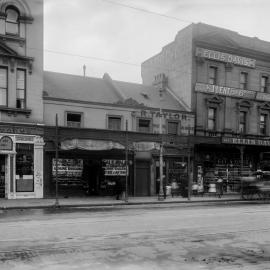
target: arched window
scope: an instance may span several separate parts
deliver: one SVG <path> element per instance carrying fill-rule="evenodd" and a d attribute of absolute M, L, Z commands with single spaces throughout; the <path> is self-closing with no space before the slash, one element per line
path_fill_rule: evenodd
<path fill-rule="evenodd" d="M 7 7 L 6 12 L 6 32 L 7 34 L 18 35 L 19 33 L 19 13 L 16 8 L 12 7 Z"/>

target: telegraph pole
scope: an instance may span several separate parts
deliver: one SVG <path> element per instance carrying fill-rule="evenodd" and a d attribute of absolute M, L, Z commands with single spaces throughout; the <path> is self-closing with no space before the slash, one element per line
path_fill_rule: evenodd
<path fill-rule="evenodd" d="M 163 148 L 162 131 L 162 114 L 161 101 L 160 103 L 160 109 L 159 126 L 159 132 L 161 139 L 160 147 L 159 158 L 159 166 L 160 184 L 158 198 L 159 202 L 160 201 L 164 200 L 163 181 Z M 160 102 L 162 99 L 162 89 L 160 89 Z"/>
<path fill-rule="evenodd" d="M 126 119 L 126 136 L 125 153 L 125 162 L 126 168 L 125 185 L 125 202 L 128 202 L 128 177 L 129 173 L 128 156 L 128 122 Z"/>
<path fill-rule="evenodd" d="M 56 114 L 55 123 L 55 154 L 55 173 L 56 171 L 55 180 L 55 207 L 59 207 L 58 190 L 58 114 Z"/>

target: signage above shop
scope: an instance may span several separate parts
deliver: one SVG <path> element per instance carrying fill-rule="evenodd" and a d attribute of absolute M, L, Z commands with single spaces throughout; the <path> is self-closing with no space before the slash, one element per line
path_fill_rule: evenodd
<path fill-rule="evenodd" d="M 248 145 L 265 146 L 270 146 L 270 140 L 252 139 L 239 138 L 231 137 L 222 137 L 222 143 L 227 144 L 233 144 Z"/>
<path fill-rule="evenodd" d="M 124 176 L 128 175 L 128 168 L 126 165 L 126 161 L 124 160 L 105 159 L 104 159 L 102 160 L 104 172 L 105 177 L 106 176 Z"/>
<path fill-rule="evenodd" d="M 44 135 L 44 130 L 43 128 L 35 127 L 24 127 L 14 126 L 0 125 L 0 133 L 18 134 L 33 135 Z"/>
<path fill-rule="evenodd" d="M 3 136 L 0 140 L 0 150 L 8 151 L 12 151 L 13 149 L 13 143 L 12 139 L 8 136 Z"/>
<path fill-rule="evenodd" d="M 136 151 L 140 151 L 138 152 L 143 151 L 141 152 L 155 150 L 160 150 L 160 144 L 155 142 L 135 142 L 134 141 L 133 146 L 135 150 Z"/>
<path fill-rule="evenodd" d="M 159 110 L 142 110 L 138 111 L 133 111 L 132 114 L 134 116 L 146 118 L 161 117 L 166 119 L 177 120 L 186 120 L 186 119 L 191 116 L 189 114 L 173 112 L 167 112 L 163 110 L 161 114 Z"/>
<path fill-rule="evenodd" d="M 256 97 L 257 100 L 266 101 L 270 101 L 270 94 L 269 93 L 257 92 Z"/>
<path fill-rule="evenodd" d="M 256 92 L 255 91 L 247 90 L 240 89 L 222 86 L 206 84 L 202 83 L 196 83 L 195 87 L 195 91 L 198 92 L 213 94 L 219 95 L 226 96 L 241 98 L 251 99 L 255 99 Z"/>
<path fill-rule="evenodd" d="M 252 68 L 255 68 L 256 64 L 256 60 L 254 59 L 244 57 L 235 55 L 207 49 L 197 47 L 196 50 L 196 56 L 218 61 L 227 63 L 231 63 L 237 65 L 244 66 Z"/>

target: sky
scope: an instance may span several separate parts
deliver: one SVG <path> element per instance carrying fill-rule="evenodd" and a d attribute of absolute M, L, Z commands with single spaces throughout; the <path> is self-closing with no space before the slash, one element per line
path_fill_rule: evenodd
<path fill-rule="evenodd" d="M 161 51 L 163 46 L 173 41 L 178 31 L 193 23 L 201 22 L 232 30 L 246 36 L 257 37 L 263 40 L 270 41 L 270 18 L 269 14 L 270 6 L 270 0 L 146 0 L 44 0 L 44 66 L 45 70 L 78 75 L 83 75 L 83 66 L 86 65 L 86 76 L 100 78 L 107 72 L 114 80 L 141 83 L 140 66 L 142 62 Z"/>

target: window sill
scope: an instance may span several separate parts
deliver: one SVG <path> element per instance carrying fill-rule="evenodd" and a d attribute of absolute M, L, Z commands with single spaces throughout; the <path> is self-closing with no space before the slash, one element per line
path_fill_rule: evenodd
<path fill-rule="evenodd" d="M 24 115 L 28 118 L 30 115 L 32 111 L 33 110 L 27 109 L 22 109 L 14 108 L 4 107 L 0 106 L 0 112 L 3 111 L 1 112 L 5 112 L 10 116 L 14 116 L 15 118 L 18 114 L 22 114 Z"/>
<path fill-rule="evenodd" d="M 8 34 L 2 35 L 4 34 L 0 34 L 0 40 L 16 41 L 20 43 L 20 44 L 24 44 L 26 40 L 25 38 L 22 38 L 17 35 Z"/>

